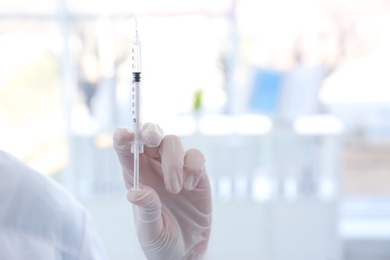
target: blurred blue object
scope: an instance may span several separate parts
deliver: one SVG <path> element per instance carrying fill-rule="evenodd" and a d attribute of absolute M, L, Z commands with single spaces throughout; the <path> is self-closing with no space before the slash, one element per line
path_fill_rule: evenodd
<path fill-rule="evenodd" d="M 280 71 L 274 69 L 268 68 L 256 68 L 254 71 L 254 75 L 252 83 L 252 88 L 248 104 L 250 112 L 257 112 L 269 115 L 273 115 L 277 112 L 280 100 L 281 93 L 281 89 L 283 84 L 284 78 L 284 73 Z"/>

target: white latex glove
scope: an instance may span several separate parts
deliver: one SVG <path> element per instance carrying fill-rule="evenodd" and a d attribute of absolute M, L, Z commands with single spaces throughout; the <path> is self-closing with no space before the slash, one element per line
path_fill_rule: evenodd
<path fill-rule="evenodd" d="M 132 190 L 133 182 L 133 155 L 131 151 L 131 143 L 134 134 L 128 128 L 117 128 L 114 134 L 114 146 L 122 167 L 125 184 L 128 190 L 127 197 L 134 206 L 134 216 L 139 242 L 147 259 L 177 260 L 182 259 L 204 259 L 206 252 L 210 235 L 212 212 L 212 203 L 210 183 L 205 168 L 205 160 L 203 154 L 197 149 L 184 150 L 182 143 L 177 136 L 163 136 L 162 130 L 156 124 L 144 124 L 141 133 L 141 138 L 144 143 L 144 153 L 140 154 L 140 190 Z"/>

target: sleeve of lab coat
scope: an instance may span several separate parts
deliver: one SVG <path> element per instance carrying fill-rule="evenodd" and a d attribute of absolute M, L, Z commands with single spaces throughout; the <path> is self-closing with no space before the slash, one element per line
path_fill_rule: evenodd
<path fill-rule="evenodd" d="M 93 222 L 86 209 L 66 190 L 52 179 L 39 173 L 12 156 L 0 150 L 0 242 L 0 259 L 48 259 L 107 260 L 105 251 Z M 6 240 L 10 250 L 6 251 L 3 246 Z"/>
<path fill-rule="evenodd" d="M 84 233 L 81 247 L 79 260 L 104 260 L 108 259 L 104 248 L 100 238 L 98 234 L 94 224 L 91 218 L 88 213 L 85 214 L 84 223 Z"/>

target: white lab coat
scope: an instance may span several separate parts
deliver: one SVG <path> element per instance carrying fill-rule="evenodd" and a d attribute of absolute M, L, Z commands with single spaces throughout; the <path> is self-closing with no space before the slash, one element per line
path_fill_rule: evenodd
<path fill-rule="evenodd" d="M 106 258 L 101 242 L 88 215 L 82 206 L 63 188 L 54 181 L 28 167 L 10 155 L 0 150 L 0 260 L 53 260 L 80 260 L 89 259 L 98 260 Z"/>

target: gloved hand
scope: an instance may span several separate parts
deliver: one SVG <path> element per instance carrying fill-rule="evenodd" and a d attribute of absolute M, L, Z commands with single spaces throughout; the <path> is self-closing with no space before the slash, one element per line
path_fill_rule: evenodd
<path fill-rule="evenodd" d="M 182 259 L 204 259 L 206 252 L 210 235 L 212 214 L 211 191 L 209 180 L 205 168 L 205 160 L 203 154 L 197 149 L 184 150 L 182 143 L 177 136 L 163 136 L 162 130 L 156 125 L 151 123 L 143 125 L 141 132 L 141 138 L 144 143 L 144 153 L 140 154 L 140 190 L 132 190 L 133 182 L 133 155 L 131 151 L 131 143 L 134 136 L 130 129 L 122 128 L 117 128 L 114 134 L 114 146 L 122 167 L 125 184 L 128 190 L 127 198 L 134 206 L 134 217 L 139 241 L 144 253 L 148 259 L 177 260 Z"/>

